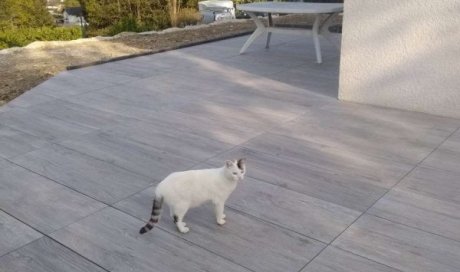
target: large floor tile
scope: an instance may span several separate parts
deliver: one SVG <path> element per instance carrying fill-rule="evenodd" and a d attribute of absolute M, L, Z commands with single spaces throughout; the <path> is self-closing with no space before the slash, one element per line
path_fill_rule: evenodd
<path fill-rule="evenodd" d="M 100 272 L 107 271 L 72 251 L 49 238 L 44 237 L 16 251 L 10 253 L 0 258 L 0 271 L 23 272 L 49 272 L 53 271 L 66 272 Z"/>
<path fill-rule="evenodd" d="M 190 62 L 190 60 L 186 58 L 187 54 L 179 50 L 173 50 L 158 54 L 153 54 L 139 57 L 129 60 L 132 64 L 150 65 L 151 69 L 170 72 L 174 72 L 178 70 L 185 69 L 190 70 L 190 66 L 194 64 Z"/>
<path fill-rule="evenodd" d="M 273 75 L 281 73 L 290 67 L 295 67 L 298 63 L 284 63 L 284 65 L 271 65 L 266 63 L 260 62 L 256 62 L 251 59 L 235 57 L 224 60 L 221 64 L 225 70 L 237 74 L 255 75 L 271 77 Z"/>
<path fill-rule="evenodd" d="M 287 190 L 281 187 L 250 178 L 245 178 L 238 186 L 227 202 L 228 206 L 266 221 L 272 222 L 276 224 L 321 241 L 326 243 L 330 242 L 355 220 L 361 213 L 341 206 L 289 190 Z"/>
<path fill-rule="evenodd" d="M 105 203 L 113 203 L 125 197 L 141 190 L 151 185 L 153 181 L 145 177 L 120 168 L 108 163 L 58 145 L 51 145 L 46 147 L 29 153 L 25 155 L 14 158 L 14 162 L 41 175 L 49 178 L 57 182 Z"/>
<path fill-rule="evenodd" d="M 9 252 L 21 247 L 42 236 L 43 235 L 23 223 L 12 217 L 0 210 L 0 256 L 2 256 Z"/>
<path fill-rule="evenodd" d="M 364 215 L 333 243 L 333 245 L 343 249 L 375 261 L 403 271 L 415 271 L 420 272 L 427 271 L 452 272 L 457 271 L 460 266 L 460 242 L 455 241 L 395 223 L 369 215 Z"/>
<path fill-rule="evenodd" d="M 47 116 L 30 111 L 16 108 L 0 115 L 2 124 L 15 129 L 35 136 L 41 139 L 56 142 L 65 139 L 84 134 L 94 130 L 87 127 L 80 126 L 76 124 L 71 123 L 52 117 Z"/>
<path fill-rule="evenodd" d="M 227 84 L 222 84 L 223 82 L 216 84 L 209 80 L 209 78 L 205 76 L 201 76 L 202 72 L 197 71 L 198 75 L 192 72 L 192 75 L 188 69 L 187 70 L 170 73 L 166 73 L 147 78 L 131 83 L 126 85 L 142 91 L 144 91 L 140 93 L 154 95 L 156 99 L 169 99 L 170 103 L 174 101 L 176 102 L 183 101 L 195 101 L 219 94 L 226 90 Z"/>
<path fill-rule="evenodd" d="M 388 190 L 384 187 L 368 181 L 370 179 L 353 174 L 341 173 L 334 170 L 310 164 L 304 161 L 291 160 L 280 158 L 251 149 L 243 148 L 235 148 L 228 152 L 219 155 L 213 158 L 208 162 L 215 166 L 220 166 L 226 159 L 247 158 L 247 176 L 251 177 L 277 185 L 293 191 L 301 193 L 355 210 L 360 211 L 364 211 L 368 208 Z"/>
<path fill-rule="evenodd" d="M 114 75 L 114 73 L 100 69 L 99 65 L 94 65 L 96 66 L 91 66 L 83 68 L 68 71 L 71 77 L 80 78 L 80 80 L 85 80 L 89 85 L 96 81 L 101 83 L 107 84 L 111 83 L 113 85 L 117 85 L 121 83 L 125 83 L 134 81 L 139 79 L 138 77 L 134 76 L 119 74 Z"/>
<path fill-rule="evenodd" d="M 348 151 L 358 152 L 400 162 L 415 164 L 423 160 L 457 128 L 457 122 L 450 119 L 433 118 L 423 115 L 415 116 L 411 113 L 407 114 L 403 112 L 396 113 L 376 110 L 378 114 L 366 107 L 362 108 L 354 105 L 326 105 L 321 109 L 311 109 L 301 117 L 277 129 L 276 133 L 281 134 L 335 147 Z"/>
<path fill-rule="evenodd" d="M 199 62 L 196 61 L 196 59 L 206 60 L 219 61 L 227 59 L 239 55 L 238 51 L 231 47 L 221 46 L 217 42 L 212 43 L 208 43 L 198 46 L 193 46 L 184 48 L 177 50 L 171 51 L 170 54 L 176 56 L 184 58 L 187 60 L 186 64 L 188 67 L 199 66 Z"/>
<path fill-rule="evenodd" d="M 286 70 L 293 67 L 297 67 L 305 63 L 306 59 L 304 56 L 299 56 L 297 57 L 282 50 L 279 50 L 279 46 L 273 47 L 273 46 L 268 50 L 264 50 L 254 51 L 249 54 L 245 54 L 233 56 L 226 61 L 243 64 L 252 63 L 263 64 L 267 66 L 284 68 Z M 315 62 L 315 56 L 311 57 L 307 56 L 311 62 Z M 270 74 L 270 79 L 272 76 Z"/>
<path fill-rule="evenodd" d="M 71 225 L 52 234 L 52 237 L 61 243 L 110 271 L 213 271 L 249 271 L 238 265 L 187 242 L 182 239 L 158 229 L 146 235 L 139 235 L 139 229 L 144 222 L 111 208 L 106 209 Z"/>
<path fill-rule="evenodd" d="M 381 217 L 403 224 L 452 239 L 456 240 L 460 242 L 460 217 L 459 212 L 460 208 L 460 204 L 436 199 L 426 196 L 417 194 L 410 191 L 394 189 L 377 202 L 369 211 L 368 213 Z"/>
<path fill-rule="evenodd" d="M 67 225 L 92 213 L 106 206 L 101 203 L 67 188 L 43 177 L 13 164 L 7 163 L 3 163 L 0 167 L 0 206 L 3 210 L 36 229 L 44 233 L 48 233 Z"/>
<path fill-rule="evenodd" d="M 412 172 L 397 185 L 397 188 L 399 188 L 415 192 L 415 193 L 444 201 L 453 202 L 460 205 L 460 175 L 456 172 L 427 167 L 418 167 Z"/>
<path fill-rule="evenodd" d="M 250 91 L 246 92 L 240 90 L 233 93 L 220 95 L 209 98 L 209 102 L 212 102 L 225 105 L 232 106 L 236 108 L 241 108 L 250 109 L 256 112 L 263 114 L 277 115 L 281 116 L 285 115 L 289 117 L 299 115 L 306 111 L 305 106 L 296 104 L 289 101 L 284 101 L 274 98 L 270 98 L 255 94 L 251 93 Z"/>
<path fill-rule="evenodd" d="M 388 188 L 396 183 L 414 167 L 410 164 L 392 161 L 348 150 L 344 150 L 334 147 L 326 145 L 298 139 L 292 137 L 271 133 L 267 133 L 257 137 L 246 143 L 243 146 L 275 156 L 281 159 L 293 160 L 304 163 L 327 169 L 338 174 L 343 173 L 346 175 L 353 175 L 357 177 L 368 179 L 372 183 Z"/>
<path fill-rule="evenodd" d="M 321 67 L 319 67 L 319 70 L 308 69 L 311 64 L 303 65 L 297 67 L 293 67 L 289 69 L 284 69 L 278 73 L 270 76 L 272 79 L 279 81 L 295 86 L 304 88 L 308 91 L 327 96 L 335 99 L 338 95 L 338 76 L 333 74 L 338 73 L 333 70 L 332 74 L 327 72 L 322 71 Z M 334 70 L 338 70 L 338 65 L 334 66 Z"/>
<path fill-rule="evenodd" d="M 164 70 L 155 66 L 153 62 L 145 63 L 138 61 L 134 59 L 129 59 L 113 62 L 106 63 L 98 66 L 98 71 L 101 71 L 115 75 L 127 76 L 137 78 L 144 78 L 164 73 L 168 72 Z"/>
<path fill-rule="evenodd" d="M 3 104 L 5 105 L 1 105 L 0 108 L 0 113 L 6 112 L 12 109 L 13 107 L 14 109 L 14 107 L 7 104 Z"/>
<path fill-rule="evenodd" d="M 0 124 L 0 157 L 9 158 L 29 152 L 38 148 L 46 144 L 46 141 L 30 134 Z"/>
<path fill-rule="evenodd" d="M 282 124 L 299 116 L 299 113 L 296 113 L 281 111 L 274 109 L 268 109 L 263 107 L 247 107 L 231 105 L 224 103 L 220 103 L 209 101 L 203 101 L 203 102 L 187 104 L 176 110 L 186 114 L 197 116 L 201 118 L 208 118 L 227 123 L 248 125 L 258 129 L 268 129 L 274 126 Z"/>
<path fill-rule="evenodd" d="M 223 122 L 213 119 L 186 114 L 175 111 L 165 111 L 153 118 L 149 118 L 148 123 L 152 126 L 160 128 L 167 126 L 171 127 L 179 131 L 184 131 L 188 133 L 195 134 L 202 137 L 215 140 L 219 142 L 227 143 L 236 145 L 240 144 L 261 133 L 261 129 L 254 128 L 246 124 L 241 124 L 243 123 L 236 124 L 229 122 Z"/>
<path fill-rule="evenodd" d="M 330 246 L 326 249 L 301 271 L 304 272 L 399 272 L 400 270 L 395 269 L 385 265 L 377 263 L 373 261 L 352 253 L 344 251 L 334 247 Z"/>
<path fill-rule="evenodd" d="M 91 129 L 99 129 L 125 123 L 131 120 L 120 115 L 110 113 L 87 107 L 83 105 L 79 105 L 61 100 L 57 100 L 50 102 L 41 104 L 30 109 L 32 112 L 41 114 L 49 117 L 58 119 L 71 124 L 75 124 L 83 127 L 87 127 Z"/>
<path fill-rule="evenodd" d="M 119 85 L 112 88 L 106 88 L 99 91 L 99 93 L 111 96 L 123 101 L 129 102 L 137 107 L 158 111 L 159 110 L 179 108 L 186 104 L 203 99 L 208 95 L 208 92 L 202 90 L 198 90 L 188 87 L 191 82 L 181 81 L 179 76 L 174 77 L 173 75 L 165 74 L 167 75 L 148 78 L 124 85 Z M 183 86 L 179 85 L 180 81 Z"/>
<path fill-rule="evenodd" d="M 294 108 L 301 106 L 304 107 L 318 107 L 325 104 L 332 103 L 339 103 L 336 101 L 308 91 L 304 88 L 295 86 L 270 78 L 259 76 L 248 76 L 242 80 L 235 81 L 232 77 L 228 79 L 234 86 L 231 92 L 225 92 L 226 97 L 234 96 L 244 103 L 246 98 L 250 101 L 256 100 L 257 98 L 265 100 L 276 100 L 283 103 L 288 103 L 294 106 Z"/>
<path fill-rule="evenodd" d="M 249 268 L 254 271 L 297 271 L 311 259 L 316 253 L 320 251 L 324 244 L 295 233 L 239 213 L 227 208 L 225 211 L 227 223 L 223 226 L 217 226 L 212 206 L 206 205 L 201 207 L 190 210 L 185 217 L 185 221 L 190 228 L 190 232 L 184 235 L 178 233 L 166 207 L 163 211 L 163 215 L 160 221 L 160 226 L 165 229 L 182 237 L 187 240 Z M 151 208 L 152 194 L 150 189 L 129 198 L 116 204 L 116 207 L 141 219 L 148 220 Z M 155 229 L 144 235 L 156 235 Z"/>
<path fill-rule="evenodd" d="M 63 99 L 72 103 L 89 107 L 94 109 L 124 116 L 125 117 L 135 118 L 140 120 L 152 118 L 160 114 L 162 107 L 158 104 L 151 102 L 154 100 L 144 100 L 141 104 L 137 101 L 121 99 L 116 96 L 109 95 L 102 92 L 93 92 L 86 94 L 63 98 Z M 119 85 L 117 88 L 121 88 Z"/>
<path fill-rule="evenodd" d="M 88 134 L 74 140 L 65 141 L 60 144 L 69 148 L 78 151 L 136 173 L 149 177 L 153 180 L 161 180 L 172 172 L 177 171 L 186 170 L 196 164 L 193 160 L 189 160 L 182 156 L 176 156 L 150 146 L 141 142 L 119 137 L 103 132 Z"/>
<path fill-rule="evenodd" d="M 28 107 L 40 104 L 47 102 L 56 100 L 56 98 L 51 96 L 42 94 L 40 91 L 33 89 L 33 91 L 29 91 L 24 93 L 10 102 L 9 101 L 8 106 L 13 107 L 28 108 Z"/>
<path fill-rule="evenodd" d="M 42 83 L 33 89 L 32 91 L 37 94 L 49 96 L 59 98 L 67 97 L 80 94 L 97 90 L 102 88 L 112 86 L 116 84 L 109 80 L 110 81 L 101 80 L 92 76 L 91 74 L 87 74 L 83 76 L 77 75 L 81 72 L 70 71 L 66 71 L 60 73 L 54 77 Z"/>
<path fill-rule="evenodd" d="M 457 172 L 460 176 L 460 171 L 459 167 L 460 163 L 460 132 L 458 132 L 452 136 L 446 141 L 436 150 L 427 158 L 423 161 L 422 165 L 448 171 Z"/>
<path fill-rule="evenodd" d="M 167 124 L 143 122 L 137 122 L 115 127 L 106 131 L 108 134 L 115 135 L 119 137 L 126 138 L 145 144 L 149 145 L 159 150 L 194 161 L 197 163 L 215 155 L 232 147 L 232 145 L 195 134 L 189 133 L 184 130 L 177 129 L 173 126 Z"/>

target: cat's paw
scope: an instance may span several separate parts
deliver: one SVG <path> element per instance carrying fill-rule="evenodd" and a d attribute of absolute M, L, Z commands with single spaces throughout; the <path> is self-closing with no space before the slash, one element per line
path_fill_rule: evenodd
<path fill-rule="evenodd" d="M 190 229 L 188 228 L 190 227 L 181 227 L 183 228 L 179 229 L 179 232 L 184 233 L 182 234 L 188 233 Z"/>
<path fill-rule="evenodd" d="M 224 214 L 223 213 L 221 218 L 224 219 L 226 218 L 226 215 Z"/>
<path fill-rule="evenodd" d="M 222 218 L 223 219 L 217 220 L 217 224 L 219 225 L 223 225 L 227 222 Z"/>
<path fill-rule="evenodd" d="M 184 222 L 179 222 L 177 223 L 176 224 L 177 228 L 179 232 L 184 233 L 190 232 L 189 231 L 189 229 Z"/>

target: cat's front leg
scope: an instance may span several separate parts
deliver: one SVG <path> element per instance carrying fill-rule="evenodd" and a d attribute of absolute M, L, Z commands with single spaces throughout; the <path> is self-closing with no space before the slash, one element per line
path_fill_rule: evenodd
<path fill-rule="evenodd" d="M 224 211 L 224 203 L 222 202 L 216 202 L 215 205 L 215 212 L 217 224 L 221 225 L 225 224 L 226 221 L 224 220 L 225 216 Z"/>

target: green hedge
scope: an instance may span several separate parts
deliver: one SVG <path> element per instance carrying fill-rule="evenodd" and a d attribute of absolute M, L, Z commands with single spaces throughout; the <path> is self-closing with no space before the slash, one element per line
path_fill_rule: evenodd
<path fill-rule="evenodd" d="M 82 33 L 80 27 L 42 27 L 38 28 L 20 28 L 12 29 L 0 30 L 0 49 L 17 46 L 24 46 L 32 42 L 37 41 L 69 40 L 77 39 L 82 37 Z"/>

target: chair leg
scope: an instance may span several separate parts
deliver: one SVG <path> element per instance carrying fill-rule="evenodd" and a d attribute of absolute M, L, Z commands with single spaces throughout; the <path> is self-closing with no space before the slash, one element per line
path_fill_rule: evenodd
<path fill-rule="evenodd" d="M 271 38 L 272 33 L 269 30 L 267 34 L 266 49 L 270 48 L 269 47 L 269 46 Z M 268 23 L 269 27 L 272 27 L 273 25 L 272 14 L 270 13 L 268 13 Z"/>
<path fill-rule="evenodd" d="M 257 28 L 254 32 L 248 39 L 243 46 L 240 51 L 240 54 L 243 54 L 247 49 L 258 37 L 266 32 L 266 30 L 264 29 Z"/>
<path fill-rule="evenodd" d="M 265 26 L 254 13 L 250 12 L 248 12 L 248 14 L 253 20 L 257 27 L 255 31 L 253 33 L 248 39 L 243 46 L 240 51 L 240 54 L 243 54 L 252 43 L 261 35 L 267 32 L 267 28 Z"/>
<path fill-rule="evenodd" d="M 321 64 L 322 62 L 321 50 L 319 38 L 319 31 L 320 19 L 320 15 L 316 15 L 315 20 L 313 25 L 312 34 L 315 47 L 317 62 L 317 63 Z"/>

